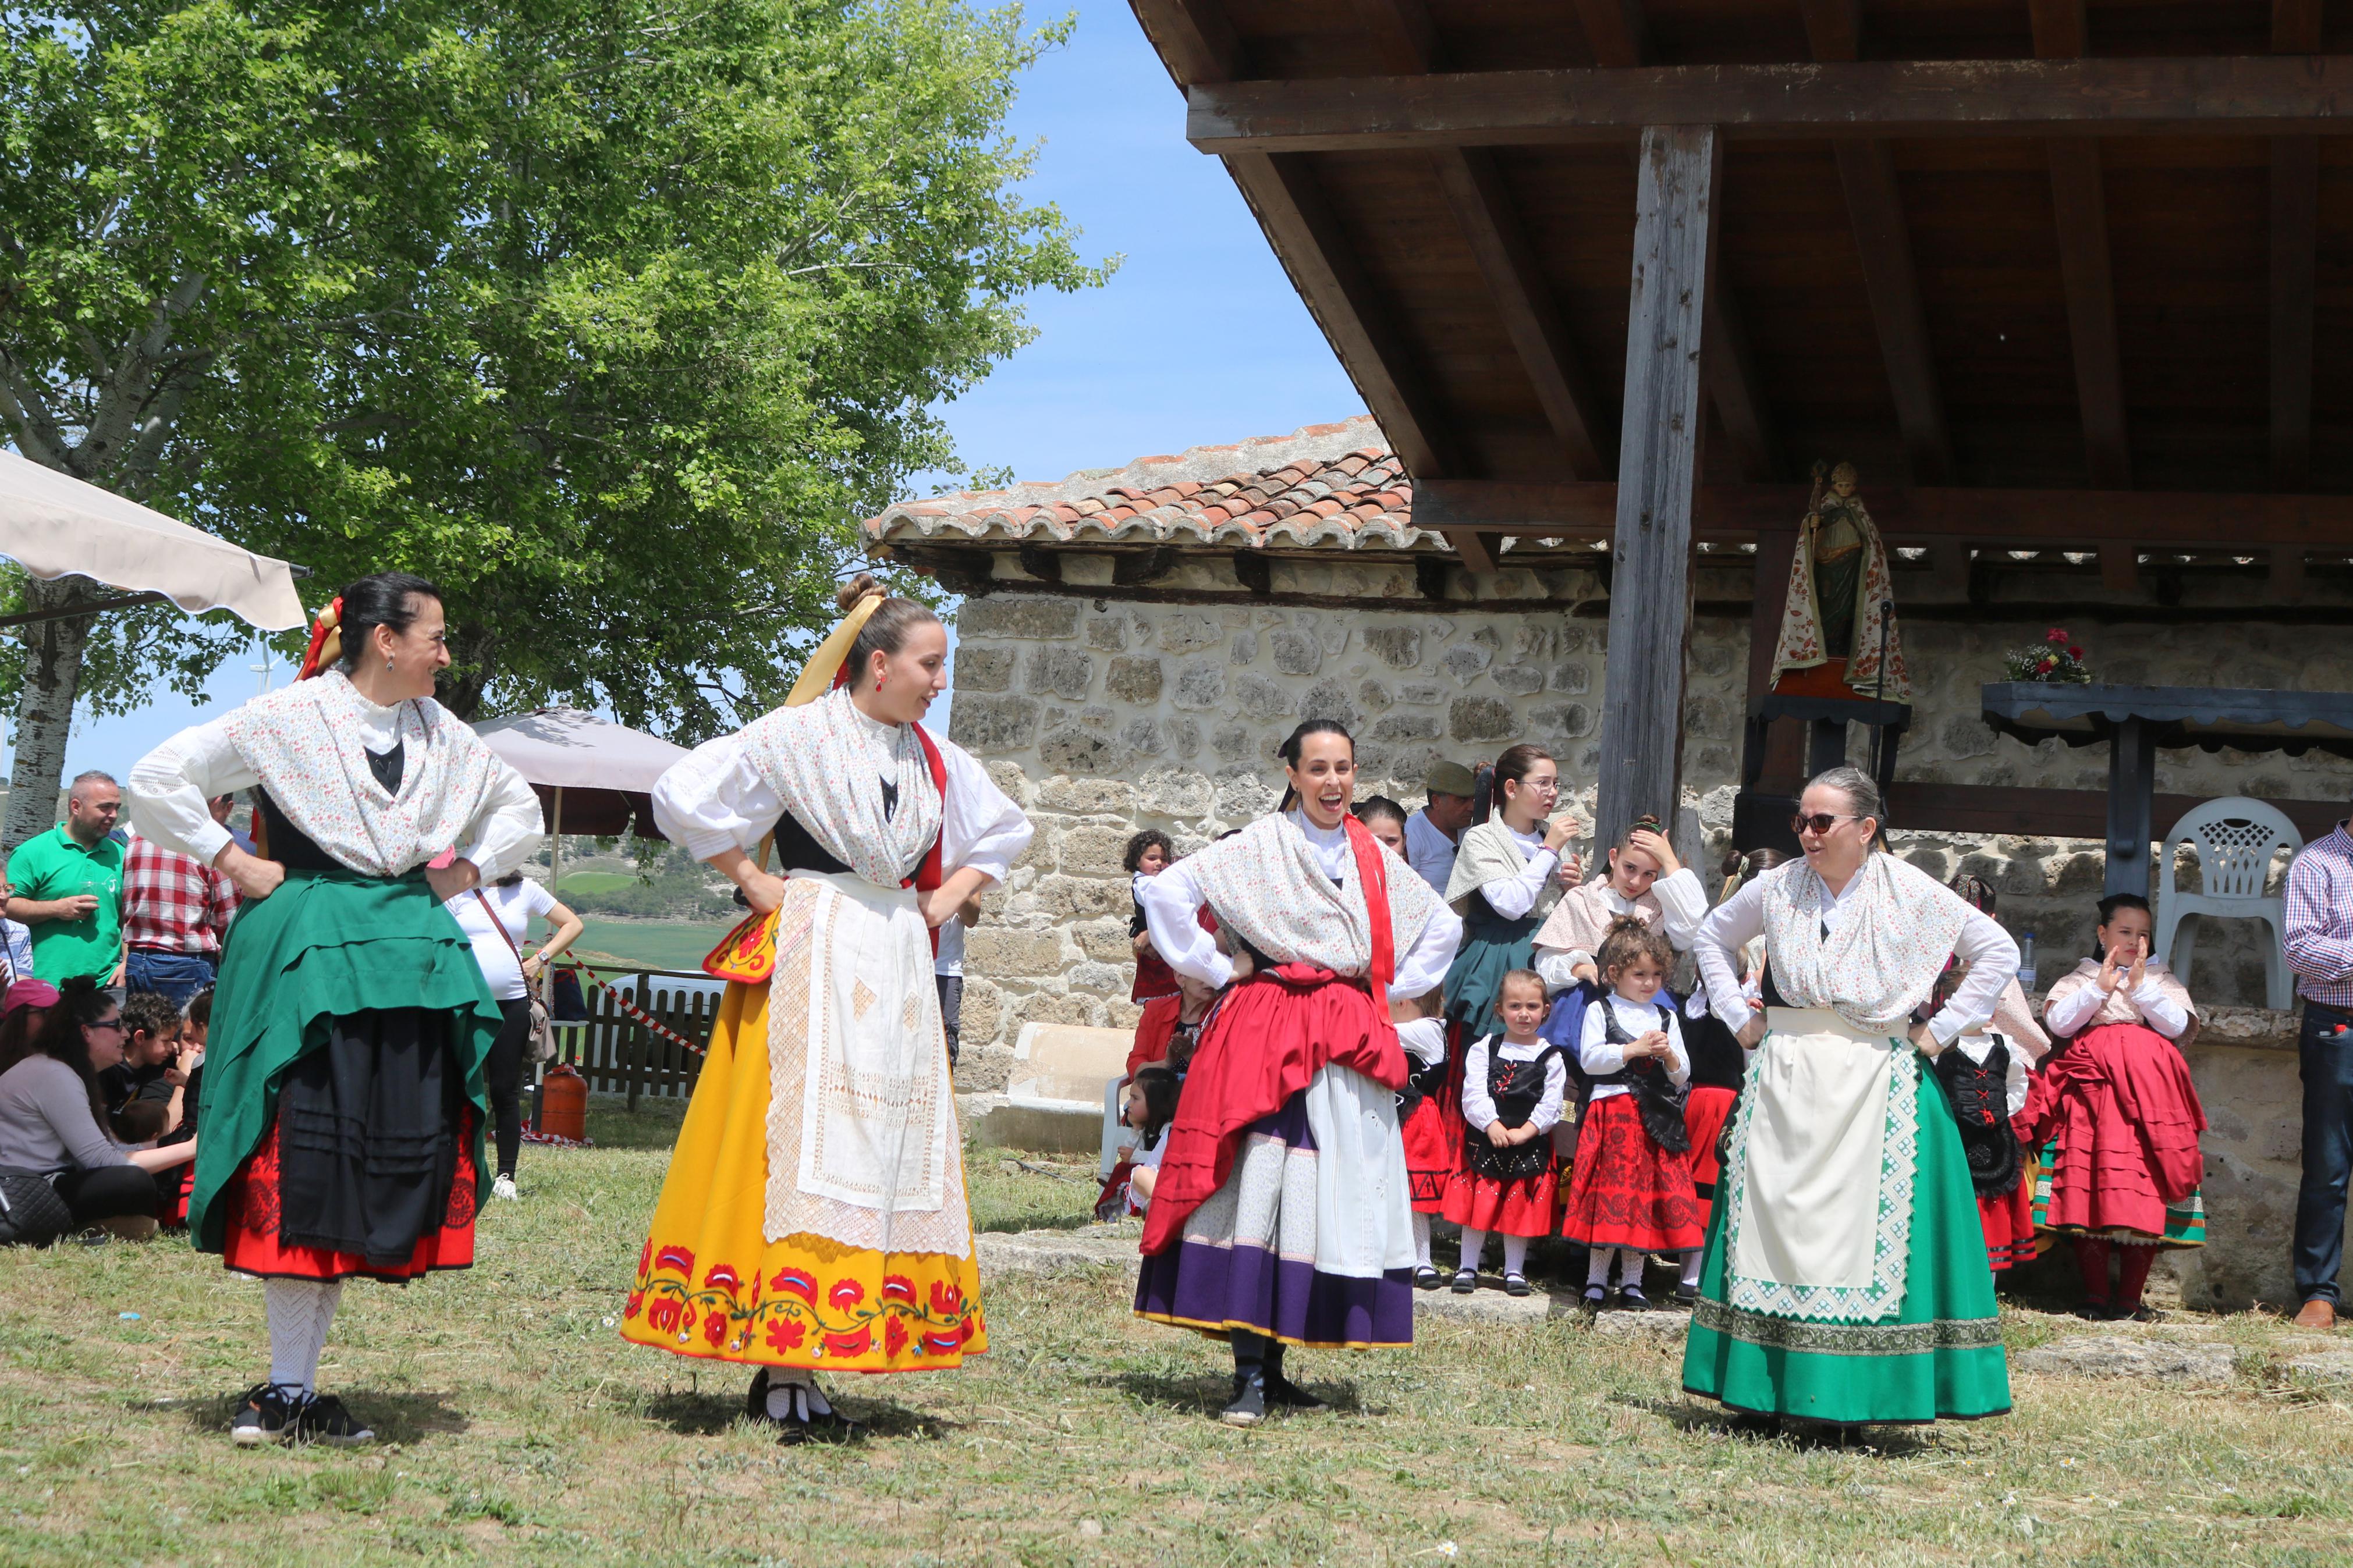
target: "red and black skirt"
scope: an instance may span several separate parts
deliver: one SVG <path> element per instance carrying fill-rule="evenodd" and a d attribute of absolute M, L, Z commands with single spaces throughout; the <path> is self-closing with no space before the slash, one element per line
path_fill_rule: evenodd
<path fill-rule="evenodd" d="M 1579 1127 L 1574 1172 L 1561 1226 L 1563 1237 L 1592 1247 L 1623 1247 L 1650 1251 L 1678 1252 L 1701 1247 L 1704 1239 L 1703 1215 L 1694 1186 L 1689 1154 L 1665 1150 L 1645 1131 L 1634 1095 L 1621 1094 L 1591 1100 Z"/>

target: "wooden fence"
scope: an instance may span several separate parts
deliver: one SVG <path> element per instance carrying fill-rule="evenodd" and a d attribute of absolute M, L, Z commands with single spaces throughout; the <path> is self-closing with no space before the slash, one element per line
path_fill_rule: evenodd
<path fill-rule="evenodd" d="M 653 1032 L 621 1010 L 611 994 L 583 973 L 584 990 L 590 1017 L 586 1026 L 555 1031 L 559 1058 L 580 1071 L 592 1093 L 626 1093 L 633 1109 L 641 1094 L 681 1098 L 690 1094 L 704 1058 Z M 709 1039 L 722 994 L 706 974 L 651 970 L 617 972 L 599 970 L 595 976 L 617 987 L 637 1006 L 700 1047 Z"/>

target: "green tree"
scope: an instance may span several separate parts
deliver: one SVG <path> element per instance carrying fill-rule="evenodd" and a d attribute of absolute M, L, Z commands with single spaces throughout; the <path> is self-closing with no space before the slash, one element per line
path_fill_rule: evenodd
<path fill-rule="evenodd" d="M 315 571 L 322 585 L 392 565 L 432 575 L 448 592 L 458 662 L 444 694 L 459 713 L 564 699 L 691 740 L 771 700 L 857 550 L 853 521 L 955 454 L 934 411 L 1025 342 L 1024 295 L 1100 283 L 1059 213 L 1018 195 L 1033 153 L 1003 134 L 1018 75 L 1071 24 L 1028 31 L 1018 6 L 983 12 L 948 0 L 572 0 L 307 7 L 248 4 L 113 5 L 5 14 L 0 99 L 0 388 L 20 450 Z M 101 701 L 174 661 L 198 679 L 238 634 L 131 617 L 99 626 L 117 642 Z M 45 805 L 58 768 L 28 744 L 60 681 L 35 658 L 20 700 L 18 779 Z"/>

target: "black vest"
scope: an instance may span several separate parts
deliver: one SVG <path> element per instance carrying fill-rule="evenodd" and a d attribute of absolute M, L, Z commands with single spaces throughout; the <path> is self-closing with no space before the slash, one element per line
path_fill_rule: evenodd
<path fill-rule="evenodd" d="M 1505 1060 L 1491 1049 L 1488 1069 L 1488 1093 L 1495 1107 L 1498 1123 L 1512 1131 L 1527 1124 L 1543 1098 L 1550 1060 L 1562 1053 L 1557 1046 L 1549 1046 L 1535 1058 L 1524 1063 Z M 1466 1132 L 1467 1161 L 1475 1175 L 1503 1182 L 1541 1176 L 1550 1166 L 1554 1152 L 1548 1137 L 1541 1137 L 1504 1149 L 1494 1146 L 1482 1130 L 1473 1128 Z"/>

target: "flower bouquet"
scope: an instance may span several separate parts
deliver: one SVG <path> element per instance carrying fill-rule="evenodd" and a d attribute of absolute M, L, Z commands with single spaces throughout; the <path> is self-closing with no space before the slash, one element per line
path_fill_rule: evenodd
<path fill-rule="evenodd" d="M 2066 629 L 2053 626 L 2047 631 L 2043 643 L 2007 652 L 2003 659 L 2010 680 L 2021 682 L 2089 684 L 2094 677 L 2084 660 L 2084 649 L 2072 643 Z"/>

